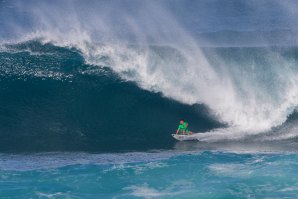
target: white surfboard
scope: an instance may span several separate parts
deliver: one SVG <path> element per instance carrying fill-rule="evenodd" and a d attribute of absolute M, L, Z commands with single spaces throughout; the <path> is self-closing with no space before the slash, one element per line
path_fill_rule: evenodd
<path fill-rule="evenodd" d="M 172 137 L 177 140 L 181 141 L 194 140 L 198 140 L 198 137 L 197 139 L 196 134 L 188 135 L 182 135 L 176 134 L 172 134 Z"/>
<path fill-rule="evenodd" d="M 195 140 L 203 142 L 208 142 L 213 140 L 224 139 L 226 138 L 229 132 L 229 129 L 223 128 L 221 129 L 215 129 L 211 131 L 205 132 L 200 132 L 194 133 L 191 135 L 184 135 L 172 134 L 172 137 L 177 140 L 182 141 Z"/>

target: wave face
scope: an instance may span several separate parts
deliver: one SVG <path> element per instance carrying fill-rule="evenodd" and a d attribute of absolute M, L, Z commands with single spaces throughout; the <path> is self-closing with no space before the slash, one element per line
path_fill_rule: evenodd
<path fill-rule="evenodd" d="M 216 141 L 249 139 L 268 140 L 295 139 L 297 135 L 296 130 L 296 111 L 298 102 L 297 33 L 297 13 L 294 8 L 298 7 L 295 1 L 281 1 L 275 0 L 268 3 L 256 1 L 204 1 L 111 1 L 45 1 L 39 2 L 32 0 L 26 2 L 15 0 L 10 2 L 0 1 L 0 25 L 5 28 L 0 30 L 1 70 L 1 120 L 2 150 L 22 149 L 31 150 L 94 150 L 166 148 L 172 144 L 168 135 L 175 130 L 177 120 L 181 117 L 188 118 L 193 131 L 208 131 L 204 136 L 204 141 L 211 142 Z"/>
<path fill-rule="evenodd" d="M 165 98 L 159 93 L 154 93 L 141 89 L 133 82 L 125 81 L 108 68 L 85 64 L 83 58 L 77 50 L 58 47 L 48 44 L 43 45 L 39 42 L 30 42 L 7 46 L 6 50 L 1 52 L 0 71 L 1 92 L 0 99 L 2 105 L 0 111 L 0 121 L 1 151 L 31 151 L 74 150 L 97 151 L 130 150 L 142 150 L 160 148 L 168 148 L 173 145 L 173 141 L 170 137 L 170 133 L 174 132 L 180 117 L 187 117 L 193 128 L 203 132 L 221 125 L 210 117 L 206 107 L 199 105 L 187 105 Z"/>

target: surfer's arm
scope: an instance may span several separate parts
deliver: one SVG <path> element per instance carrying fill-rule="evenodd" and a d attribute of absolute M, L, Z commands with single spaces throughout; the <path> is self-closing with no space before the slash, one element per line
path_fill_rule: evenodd
<path fill-rule="evenodd" d="M 177 135 L 178 133 L 181 129 L 179 124 L 178 130 L 177 128 L 176 133 Z"/>
<path fill-rule="evenodd" d="M 178 127 L 177 131 L 176 132 L 177 135 L 181 129 L 183 132 L 185 130 L 184 125 L 180 124 Z"/>

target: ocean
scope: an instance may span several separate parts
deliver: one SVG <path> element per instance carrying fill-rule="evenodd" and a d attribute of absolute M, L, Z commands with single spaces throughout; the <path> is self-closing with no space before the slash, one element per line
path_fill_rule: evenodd
<path fill-rule="evenodd" d="M 296 198 L 298 194 L 298 179 L 296 175 L 298 168 L 298 75 L 297 14 L 298 4 L 294 1 L 199 0 L 147 1 L 126 0 L 98 1 L 67 0 L 63 1 L 40 1 L 0 0 L 0 198 Z M 199 141 L 179 142 L 170 137 L 176 130 L 181 117 L 188 121 L 190 130 L 198 134 Z"/>

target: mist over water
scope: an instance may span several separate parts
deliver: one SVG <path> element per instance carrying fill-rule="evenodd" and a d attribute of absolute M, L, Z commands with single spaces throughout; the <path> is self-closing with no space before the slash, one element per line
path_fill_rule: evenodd
<path fill-rule="evenodd" d="M 205 141 L 225 139 L 238 139 L 254 134 L 265 133 L 282 125 L 295 110 L 298 103 L 298 79 L 296 39 L 297 27 L 297 6 L 295 1 L 229 1 L 225 2 L 213 0 L 208 2 L 204 1 L 77 1 L 1 1 L 1 40 L 3 44 L 14 44 L 34 40 L 59 46 L 78 50 L 86 63 L 100 68 L 105 67 L 109 68 L 124 80 L 134 82 L 140 87 L 151 92 L 160 93 L 164 96 L 188 105 L 197 104 L 204 104 L 211 110 L 213 117 L 221 123 L 226 124 L 229 128 L 217 129 L 206 135 Z M 296 138 L 296 133 L 287 136 L 288 131 L 278 136 Z"/>

